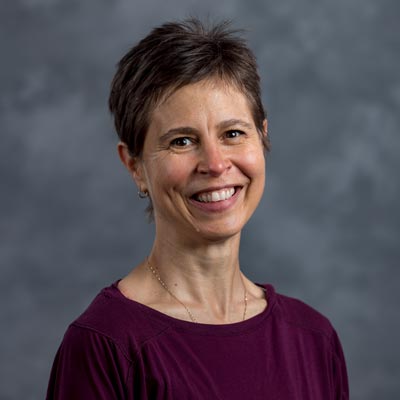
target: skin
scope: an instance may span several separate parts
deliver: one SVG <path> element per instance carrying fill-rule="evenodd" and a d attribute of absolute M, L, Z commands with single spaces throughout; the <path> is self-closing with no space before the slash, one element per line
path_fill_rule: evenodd
<path fill-rule="evenodd" d="M 247 318 L 260 313 L 266 306 L 265 296 L 262 290 L 243 275 L 239 265 L 239 248 L 241 231 L 255 210 L 262 196 L 265 180 L 265 158 L 260 136 L 256 129 L 246 97 L 234 87 L 217 80 L 208 80 L 186 86 L 176 91 L 153 110 L 141 158 L 132 158 L 125 144 L 119 142 L 118 149 L 121 160 L 132 176 L 140 190 L 147 190 L 153 202 L 156 231 L 153 247 L 149 257 L 150 264 L 158 269 L 160 276 L 170 289 L 191 311 L 200 323 L 221 324 L 238 322 L 243 319 L 245 288 L 248 296 Z M 167 293 L 143 262 L 119 283 L 119 288 L 125 296 L 176 318 L 191 321 L 183 306 Z M 212 203 L 199 201 L 199 194 L 234 188 L 235 194 L 229 199 Z M 263 126 L 267 133 L 267 121 Z"/>

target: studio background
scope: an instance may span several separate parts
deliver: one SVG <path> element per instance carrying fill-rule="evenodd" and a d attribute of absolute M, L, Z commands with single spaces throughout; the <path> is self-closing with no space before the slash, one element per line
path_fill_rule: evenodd
<path fill-rule="evenodd" d="M 247 29 L 247 38 L 259 61 L 265 107 L 268 111 L 272 150 L 267 159 L 267 182 L 263 201 L 242 235 L 241 262 L 244 271 L 256 282 L 271 282 L 279 292 L 300 298 L 327 315 L 339 333 L 347 359 L 352 400 L 397 399 L 400 395 L 399 236 L 400 232 L 399 191 L 400 152 L 399 3 L 394 0 L 364 0 L 196 1 L 16 0 L 2 3 L 0 15 L 1 62 L 0 67 L 0 159 L 1 191 L 0 200 L 1 270 L 0 293 L 0 400 L 43 399 L 53 358 L 68 324 L 80 314 L 101 288 L 122 277 L 148 254 L 154 229 L 145 221 L 145 202 L 137 198 L 136 188 L 116 155 L 117 139 L 106 103 L 115 65 L 122 55 L 154 26 L 169 20 L 194 15 L 213 19 L 232 18 L 235 27 Z"/>

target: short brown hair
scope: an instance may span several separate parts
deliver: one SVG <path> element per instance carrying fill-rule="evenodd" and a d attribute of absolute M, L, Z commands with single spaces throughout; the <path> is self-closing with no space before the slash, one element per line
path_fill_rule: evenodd
<path fill-rule="evenodd" d="M 218 78 L 237 87 L 248 98 L 255 124 L 263 143 L 265 149 L 269 151 L 269 142 L 262 125 L 266 115 L 261 100 L 260 80 L 255 57 L 242 38 L 237 35 L 238 31 L 230 29 L 230 22 L 226 21 L 212 26 L 207 26 L 197 19 L 192 18 L 184 21 L 166 23 L 154 29 L 122 58 L 118 64 L 118 68 L 113 80 L 109 100 L 109 108 L 114 117 L 115 127 L 121 141 L 126 143 L 131 154 L 136 157 L 141 156 L 152 110 L 165 96 L 186 85 L 211 78 Z"/>

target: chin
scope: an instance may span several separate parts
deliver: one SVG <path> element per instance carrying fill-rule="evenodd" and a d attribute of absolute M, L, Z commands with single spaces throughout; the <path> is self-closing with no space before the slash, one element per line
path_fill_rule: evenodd
<path fill-rule="evenodd" d="M 209 241 L 215 242 L 227 240 L 233 237 L 240 235 L 243 228 L 244 224 L 237 225 L 239 224 L 225 226 L 220 224 L 215 224 L 213 227 L 208 224 L 200 225 L 194 227 L 195 232 L 194 233 L 195 237 Z"/>

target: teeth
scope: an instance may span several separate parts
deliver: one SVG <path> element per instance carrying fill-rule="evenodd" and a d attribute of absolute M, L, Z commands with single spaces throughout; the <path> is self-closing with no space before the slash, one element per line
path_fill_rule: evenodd
<path fill-rule="evenodd" d="M 233 196 L 234 192 L 235 194 L 235 190 L 234 188 L 230 188 L 228 189 L 224 189 L 219 191 L 215 191 L 206 193 L 203 193 L 197 196 L 197 200 L 201 202 L 216 202 L 226 200 Z"/>

